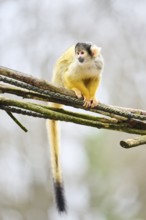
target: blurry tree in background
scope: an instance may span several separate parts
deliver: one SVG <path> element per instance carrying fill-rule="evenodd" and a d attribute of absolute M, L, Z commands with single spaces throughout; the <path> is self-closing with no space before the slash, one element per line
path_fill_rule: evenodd
<path fill-rule="evenodd" d="M 1 142 L 0 147 L 0 220 L 7 220 L 33 220 L 62 219 L 75 220 L 83 219 L 114 220 L 146 220 L 145 204 L 146 200 L 145 150 L 144 146 L 133 149 L 125 150 L 119 147 L 119 141 L 127 137 L 127 134 L 108 131 L 101 131 L 91 128 L 78 127 L 78 125 L 62 123 L 62 163 L 68 208 L 68 216 L 59 216 L 55 208 L 52 197 L 53 191 L 50 170 L 49 149 L 45 127 L 45 121 L 26 117 L 18 117 L 29 130 L 26 135 L 22 132 L 5 113 L 0 111 L 0 124 L 1 128 L 0 137 Z M 0 0 L 0 65 L 32 74 L 50 81 L 54 64 L 59 55 L 69 46 L 79 41 L 91 41 L 102 47 L 102 51 L 105 61 L 105 68 L 100 89 L 97 95 L 102 102 L 122 106 L 145 109 L 146 107 L 145 100 L 146 70 L 146 47 L 145 43 L 146 33 L 146 1 L 106 0 L 71 0 L 53 1 L 45 0 L 39 1 L 31 0 L 27 1 L 19 0 Z"/>

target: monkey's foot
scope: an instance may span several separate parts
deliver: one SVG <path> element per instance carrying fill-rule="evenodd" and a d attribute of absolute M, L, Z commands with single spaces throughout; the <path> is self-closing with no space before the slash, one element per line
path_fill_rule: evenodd
<path fill-rule="evenodd" d="M 91 104 L 90 108 L 91 107 L 94 108 L 96 106 L 100 103 L 99 100 L 94 99 L 90 100 Z"/>
<path fill-rule="evenodd" d="M 82 98 L 82 93 L 80 92 L 81 91 L 76 88 L 72 88 L 72 90 L 76 93 L 74 94 L 78 97 L 76 98 Z"/>
<path fill-rule="evenodd" d="M 91 107 L 91 101 L 84 98 L 84 102 L 83 106 L 86 108 Z"/>
<path fill-rule="evenodd" d="M 99 104 L 99 101 L 95 99 L 92 99 L 88 100 L 88 99 L 84 97 L 84 102 L 83 106 L 86 108 L 90 107 L 93 108 Z"/>

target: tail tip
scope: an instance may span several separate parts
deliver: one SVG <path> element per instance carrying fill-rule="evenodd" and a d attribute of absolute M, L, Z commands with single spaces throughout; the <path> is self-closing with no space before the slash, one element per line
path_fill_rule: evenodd
<path fill-rule="evenodd" d="M 63 184 L 59 182 L 54 182 L 55 193 L 55 197 L 57 208 L 60 214 L 61 213 L 66 213 L 66 203 L 65 199 L 64 192 Z"/>

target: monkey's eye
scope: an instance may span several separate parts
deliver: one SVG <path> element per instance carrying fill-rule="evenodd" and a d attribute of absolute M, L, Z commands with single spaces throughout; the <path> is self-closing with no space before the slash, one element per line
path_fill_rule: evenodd
<path fill-rule="evenodd" d="M 84 51 L 79 51 L 81 52 L 77 52 L 77 55 L 81 55 L 79 54 L 83 55 L 84 53 Z"/>

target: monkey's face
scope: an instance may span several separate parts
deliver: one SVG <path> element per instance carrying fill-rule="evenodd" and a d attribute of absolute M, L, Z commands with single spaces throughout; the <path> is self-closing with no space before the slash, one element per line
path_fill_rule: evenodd
<path fill-rule="evenodd" d="M 86 43 L 77 43 L 75 47 L 75 56 L 77 61 L 79 65 L 84 65 L 90 63 L 90 62 L 95 60 L 95 59 L 100 53 L 100 48 L 99 48 L 94 45 L 89 43 L 90 44 Z"/>
<path fill-rule="evenodd" d="M 75 54 L 76 56 L 76 58 L 80 65 L 81 64 L 85 64 L 89 59 L 90 61 L 90 58 L 86 50 L 82 49 L 83 50 L 77 50 Z"/>

